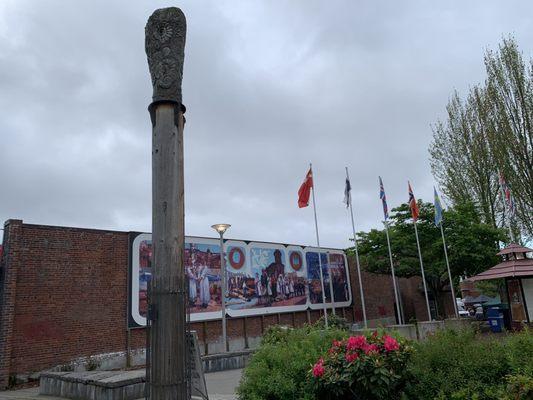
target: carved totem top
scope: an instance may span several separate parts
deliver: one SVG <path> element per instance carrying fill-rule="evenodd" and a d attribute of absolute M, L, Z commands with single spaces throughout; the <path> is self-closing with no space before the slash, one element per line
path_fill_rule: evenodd
<path fill-rule="evenodd" d="M 153 88 L 153 101 L 172 101 L 182 104 L 182 84 L 185 40 L 186 40 L 186 20 L 182 11 L 179 8 L 173 7 L 156 10 L 150 17 L 145 28 L 145 45 L 149 68 L 151 76 Z"/>

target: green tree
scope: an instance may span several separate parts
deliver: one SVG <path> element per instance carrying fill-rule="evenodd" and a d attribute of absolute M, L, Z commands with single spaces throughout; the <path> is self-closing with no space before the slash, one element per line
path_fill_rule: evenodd
<path fill-rule="evenodd" d="M 445 233 L 451 272 L 456 286 L 460 275 L 472 276 L 497 264 L 498 241 L 505 239 L 505 231 L 482 221 L 476 207 L 471 203 L 463 203 L 443 212 Z M 419 201 L 420 214 L 417 225 L 428 290 L 432 292 L 438 303 L 441 299 L 441 292 L 448 283 L 448 277 L 440 229 L 434 225 L 434 204 Z M 420 267 L 414 229 L 408 204 L 403 204 L 391 211 L 389 230 L 395 273 L 402 277 L 420 276 Z M 380 273 L 390 273 L 390 264 L 385 231 L 374 229 L 369 232 L 359 232 L 359 250 L 362 267 L 368 271 Z"/>
<path fill-rule="evenodd" d="M 497 226 L 505 226 L 508 218 L 502 202 L 498 180 L 500 170 L 504 175 L 511 188 L 516 205 L 516 216 L 513 222 L 515 235 L 533 236 L 533 60 L 526 65 L 516 43 L 512 38 L 504 39 L 497 52 L 487 51 L 485 57 L 485 64 L 487 75 L 486 81 L 480 85 L 473 86 L 463 101 L 455 91 L 447 106 L 447 116 L 445 121 L 438 121 L 433 128 L 433 140 L 429 149 L 432 171 L 447 197 L 454 205 L 472 201 L 484 222 Z"/>

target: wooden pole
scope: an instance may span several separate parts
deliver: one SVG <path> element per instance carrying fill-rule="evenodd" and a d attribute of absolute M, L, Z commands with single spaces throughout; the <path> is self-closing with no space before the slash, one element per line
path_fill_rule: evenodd
<path fill-rule="evenodd" d="M 183 134 L 184 122 L 181 89 L 186 28 L 185 15 L 177 8 L 157 9 L 149 19 L 145 29 L 146 39 L 146 49 L 153 87 L 153 101 L 149 108 L 152 124 L 152 227 L 153 261 L 149 310 L 150 332 L 149 388 L 147 392 L 149 397 L 154 400 L 190 400 L 190 392 L 188 386 L 188 349 L 186 337 L 186 297 L 185 272 L 183 267 L 184 241 L 184 195 Z"/>

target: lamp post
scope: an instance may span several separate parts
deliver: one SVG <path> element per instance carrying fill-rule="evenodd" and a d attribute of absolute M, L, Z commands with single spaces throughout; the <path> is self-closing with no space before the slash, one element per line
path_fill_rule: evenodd
<path fill-rule="evenodd" d="M 221 302 L 222 318 L 222 332 L 224 348 L 224 352 L 228 352 L 227 340 L 226 317 L 225 305 L 226 293 L 226 273 L 224 251 L 224 243 L 223 236 L 225 232 L 231 225 L 229 224 L 216 224 L 211 227 L 218 232 L 220 236 L 220 265 L 222 276 Z"/>

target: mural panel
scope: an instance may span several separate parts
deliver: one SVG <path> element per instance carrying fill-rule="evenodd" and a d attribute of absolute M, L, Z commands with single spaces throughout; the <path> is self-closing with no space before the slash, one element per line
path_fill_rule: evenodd
<path fill-rule="evenodd" d="M 306 309 L 307 299 L 305 289 L 305 279 L 302 254 L 289 249 L 282 245 L 267 243 L 251 243 L 246 246 L 246 258 L 245 265 L 238 270 L 234 272 L 230 262 L 228 285 L 228 300 L 227 304 L 228 314 L 232 316 L 238 316 L 264 314 L 302 310 Z M 287 254 L 291 254 L 294 267 L 287 260 Z M 228 249 L 228 256 L 231 261 L 231 249 Z"/>
<path fill-rule="evenodd" d="M 322 290 L 319 271 L 318 252 L 316 248 L 270 243 L 236 241 L 229 240 L 225 242 L 227 280 L 226 293 L 226 309 L 229 317 L 299 311 L 309 308 L 316 309 L 322 308 Z M 184 255 L 184 265 L 189 301 L 190 321 L 200 321 L 221 318 L 222 275 L 220 265 L 220 251 L 219 240 L 206 238 L 186 237 Z M 152 247 L 151 234 L 131 234 L 130 263 L 130 274 L 129 327 L 145 326 L 147 310 L 147 291 L 152 275 Z M 324 291 L 327 307 L 331 307 L 332 295 L 336 307 L 349 306 L 351 302 L 351 291 L 346 258 L 342 251 L 322 249 L 321 258 L 324 281 Z"/>

